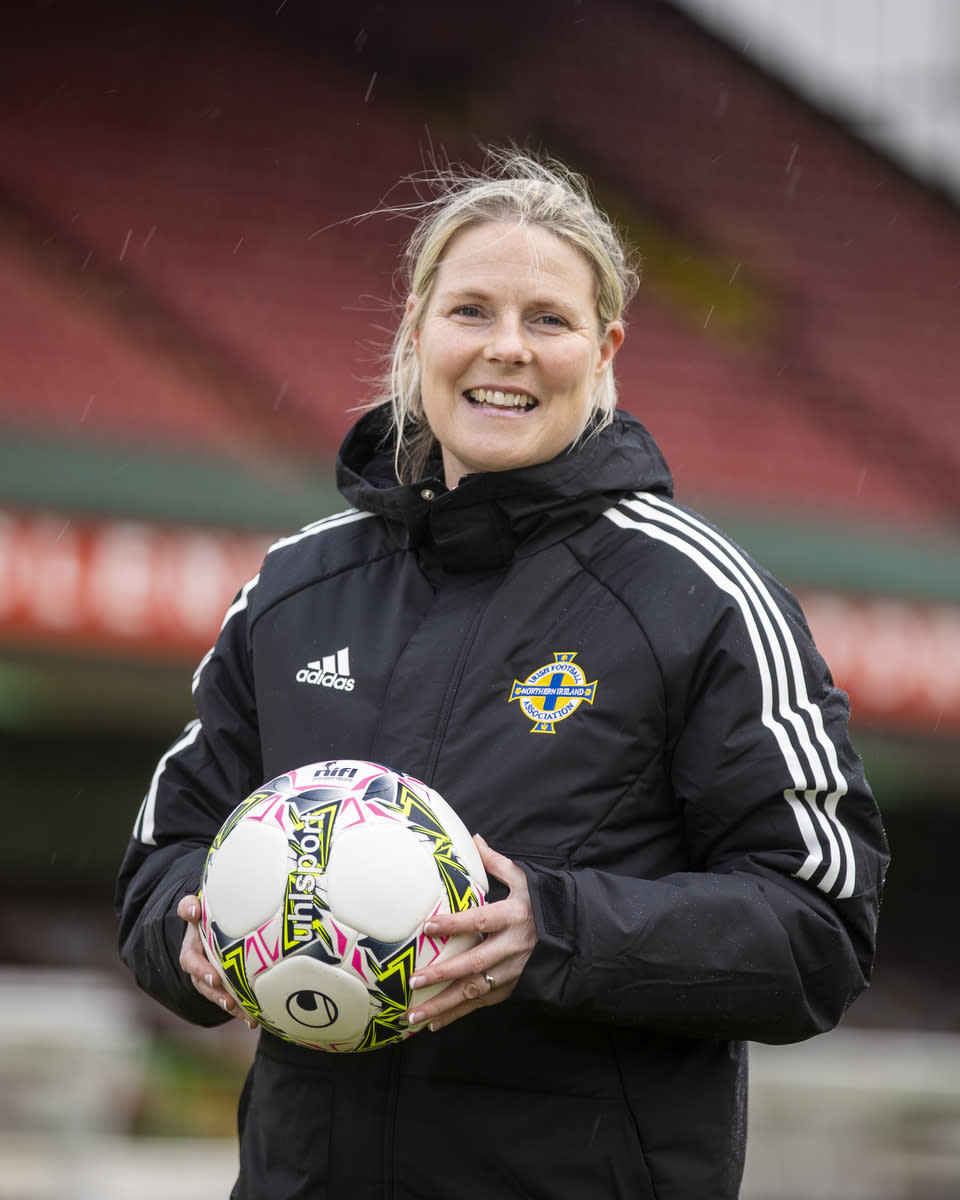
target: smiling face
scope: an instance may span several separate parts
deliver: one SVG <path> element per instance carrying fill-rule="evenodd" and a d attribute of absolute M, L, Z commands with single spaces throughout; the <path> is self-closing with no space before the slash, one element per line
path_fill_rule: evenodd
<path fill-rule="evenodd" d="M 421 392 L 425 415 L 441 447 L 447 486 L 452 488 L 468 473 L 505 470 L 549 461 L 580 435 L 593 412 L 595 392 L 623 339 L 623 326 L 615 320 L 601 333 L 596 310 L 594 277 L 585 256 L 544 228 L 489 221 L 460 231 L 448 242 L 414 338 L 421 375 Z"/>

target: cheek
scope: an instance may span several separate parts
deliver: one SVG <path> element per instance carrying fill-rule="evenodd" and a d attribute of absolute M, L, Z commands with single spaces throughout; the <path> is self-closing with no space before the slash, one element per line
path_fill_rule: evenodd
<path fill-rule="evenodd" d="M 563 354 L 558 354 L 550 364 L 549 371 L 558 389 L 569 393 L 592 392 L 598 380 L 596 370 L 599 355 L 577 348 Z"/>
<path fill-rule="evenodd" d="M 415 348 L 422 377 L 437 380 L 446 379 L 458 374 L 460 365 L 464 356 L 462 347 L 455 338 L 432 335 L 418 337 Z"/>

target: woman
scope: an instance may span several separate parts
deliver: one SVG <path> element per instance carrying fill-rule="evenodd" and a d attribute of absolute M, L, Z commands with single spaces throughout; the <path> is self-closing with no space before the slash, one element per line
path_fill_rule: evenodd
<path fill-rule="evenodd" d="M 617 409 L 613 369 L 635 280 L 615 232 L 575 175 L 512 152 L 475 177 L 452 178 L 425 212 L 408 250 L 409 298 L 395 341 L 388 401 L 368 411 L 345 439 L 338 465 L 338 485 L 355 507 L 278 542 L 236 602 L 195 680 L 198 718 L 159 763 L 120 876 L 121 952 L 145 990 L 188 1020 L 212 1025 L 235 1011 L 199 947 L 196 894 L 207 846 L 229 810 L 264 780 L 307 761 L 351 757 L 383 762 L 436 786 L 474 830 L 494 888 L 487 906 L 437 920 L 440 935 L 471 928 L 485 937 L 472 951 L 427 969 L 416 983 L 449 985 L 408 1017 L 423 1032 L 377 1053 L 337 1057 L 295 1047 L 264 1032 L 241 1100 L 239 1200 L 255 1197 L 656 1197 L 660 1200 L 736 1197 L 744 1156 L 745 1039 L 789 1043 L 832 1027 L 869 979 L 886 848 L 879 816 L 846 733 L 847 704 L 816 651 L 795 600 L 720 533 L 672 500 L 669 470 L 644 427 Z M 297 681 L 304 663 L 348 646 L 353 689 L 328 689 Z"/>

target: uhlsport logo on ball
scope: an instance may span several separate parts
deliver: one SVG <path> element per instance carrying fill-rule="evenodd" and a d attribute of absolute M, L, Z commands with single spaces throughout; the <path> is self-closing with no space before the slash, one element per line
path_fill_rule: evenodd
<path fill-rule="evenodd" d="M 442 797 L 422 782 L 377 764 L 351 760 L 332 760 L 300 767 L 274 779 L 244 800 L 225 822 L 208 852 L 201 888 L 200 936 L 225 985 L 245 1011 L 273 1034 L 299 1044 L 335 1052 L 369 1050 L 411 1036 L 404 1014 L 444 986 L 412 990 L 409 979 L 420 969 L 465 950 L 477 940 L 473 935 L 444 939 L 427 936 L 423 925 L 433 916 L 483 905 L 489 884 L 478 851 L 462 821 Z"/>

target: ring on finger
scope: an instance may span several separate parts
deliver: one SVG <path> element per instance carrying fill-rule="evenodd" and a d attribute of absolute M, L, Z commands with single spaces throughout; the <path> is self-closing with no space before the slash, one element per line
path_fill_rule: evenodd
<path fill-rule="evenodd" d="M 488 985 L 491 992 L 496 987 L 496 983 L 494 977 L 488 973 L 484 973 L 484 978 Z"/>

